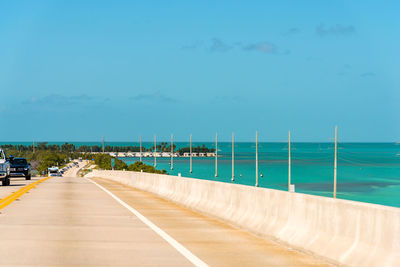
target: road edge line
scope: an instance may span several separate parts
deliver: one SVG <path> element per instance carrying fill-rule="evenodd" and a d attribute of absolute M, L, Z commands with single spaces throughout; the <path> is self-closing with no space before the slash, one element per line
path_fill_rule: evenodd
<path fill-rule="evenodd" d="M 193 264 L 196 266 L 203 267 L 210 266 L 204 262 L 196 256 L 181 244 L 165 232 L 136 210 L 123 201 L 111 192 L 105 188 L 94 181 L 85 177 L 85 179 L 97 186 L 109 195 L 120 204 L 126 208 L 132 213 L 140 220 L 155 232 L 166 241 L 173 247 L 181 254 Z"/>

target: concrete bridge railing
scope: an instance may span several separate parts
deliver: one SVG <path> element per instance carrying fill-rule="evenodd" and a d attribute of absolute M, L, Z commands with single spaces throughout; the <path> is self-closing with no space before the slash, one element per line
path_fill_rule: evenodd
<path fill-rule="evenodd" d="M 326 258 L 332 262 L 352 266 L 400 266 L 400 209 L 391 207 L 345 200 L 295 193 L 291 193 L 277 190 L 211 181 L 173 176 L 123 171 L 99 171 L 95 170 L 87 177 L 100 177 L 110 179 L 132 187 L 156 194 L 164 198 L 205 214 L 215 217 L 266 238 L 271 238 L 295 248 Z"/>

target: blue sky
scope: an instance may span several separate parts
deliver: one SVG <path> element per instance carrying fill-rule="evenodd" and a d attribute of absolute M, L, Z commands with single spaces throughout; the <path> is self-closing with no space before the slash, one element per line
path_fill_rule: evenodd
<path fill-rule="evenodd" d="M 156 132 L 160 139 L 168 140 L 172 132 L 178 140 L 187 140 L 191 132 L 195 141 L 212 141 L 217 131 L 222 140 L 229 140 L 233 130 L 238 141 L 252 141 L 257 129 L 261 141 L 285 141 L 291 129 L 293 141 L 330 141 L 333 136 L 335 124 L 339 126 L 339 138 L 343 141 L 400 141 L 400 55 L 400 22 L 398 15 L 399 1 L 282 1 L 1 1 L 0 6 L 0 80 L 1 100 L 0 109 L 1 141 L 45 140 L 50 141 L 95 141 L 104 136 L 111 141 L 136 141 L 141 133 L 144 140 L 151 140 Z"/>

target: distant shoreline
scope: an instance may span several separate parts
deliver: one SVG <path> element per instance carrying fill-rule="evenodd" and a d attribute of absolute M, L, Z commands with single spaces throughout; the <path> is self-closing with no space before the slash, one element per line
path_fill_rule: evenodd
<path fill-rule="evenodd" d="M 99 145 L 103 143 L 100 141 L 35 141 L 35 143 L 60 144 L 69 143 L 67 144 L 82 145 Z M 126 146 L 134 144 L 139 144 L 139 141 L 107 141 L 106 143 L 107 145 L 122 146 Z M 395 141 L 389 142 L 357 142 L 354 141 L 350 142 L 338 142 L 344 144 L 392 144 L 400 146 L 400 142 Z M 0 146 L 9 144 L 16 145 L 28 145 L 32 144 L 32 141 L 4 141 L 0 142 Z M 328 141 L 320 142 L 293 141 L 292 140 L 291 144 L 331 144 L 335 141 L 326 142 Z M 288 143 L 283 141 L 276 142 L 270 141 L 258 141 L 259 144 L 283 144 Z M 205 144 L 216 144 L 212 141 L 194 141 L 192 145 Z M 235 141 L 236 144 L 250 144 L 255 142 L 253 141 Z M 189 144 L 189 141 L 174 141 L 174 144 Z M 154 144 L 154 141 L 143 141 L 142 144 Z M 226 144 L 227 143 L 231 143 L 231 141 L 218 141 L 218 143 Z M 160 140 L 159 143 L 164 142 L 169 143 L 169 141 Z"/>

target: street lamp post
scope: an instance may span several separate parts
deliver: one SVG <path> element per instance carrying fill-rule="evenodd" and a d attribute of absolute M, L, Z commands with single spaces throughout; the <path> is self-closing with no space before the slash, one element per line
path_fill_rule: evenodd
<path fill-rule="evenodd" d="M 171 170 L 173 170 L 173 136 L 171 133 Z"/>
<path fill-rule="evenodd" d="M 140 162 L 142 162 L 142 136 L 140 136 L 140 151 L 139 152 Z"/>
<path fill-rule="evenodd" d="M 258 181 L 258 133 L 256 130 L 256 181 L 255 186 L 257 187 L 259 186 Z"/>
<path fill-rule="evenodd" d="M 156 156 L 157 151 L 156 140 L 156 135 L 154 135 L 154 156 L 153 154 L 154 158 L 154 167 L 158 166 L 157 165 Z"/>
<path fill-rule="evenodd" d="M 218 154 L 218 133 L 216 133 L 215 144 L 215 177 L 218 177 L 218 158 L 217 160 Z"/>
<path fill-rule="evenodd" d="M 190 173 L 192 173 L 192 134 L 190 134 Z"/>
<path fill-rule="evenodd" d="M 288 191 L 290 191 L 291 179 L 291 137 L 290 132 L 289 130 L 288 146 Z"/>
<path fill-rule="evenodd" d="M 337 188 L 337 126 L 335 126 L 335 149 L 334 166 L 334 188 L 333 197 L 336 198 Z"/>
<path fill-rule="evenodd" d="M 232 133 L 232 176 L 231 180 L 234 181 L 235 181 L 234 166 L 234 133 Z"/>

